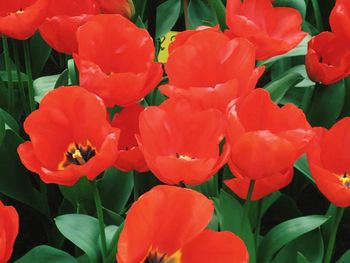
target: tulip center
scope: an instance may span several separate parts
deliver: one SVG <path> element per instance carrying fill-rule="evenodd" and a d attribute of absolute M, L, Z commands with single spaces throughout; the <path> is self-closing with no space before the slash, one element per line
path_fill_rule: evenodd
<path fill-rule="evenodd" d="M 344 173 L 339 179 L 344 186 L 348 188 L 350 188 L 350 175 L 348 173 Z"/>
<path fill-rule="evenodd" d="M 178 153 L 176 153 L 176 158 L 188 161 L 194 160 L 192 159 L 195 159 L 187 155 L 183 155 Z"/>
<path fill-rule="evenodd" d="M 67 151 L 65 152 L 63 160 L 60 163 L 58 167 L 59 170 L 63 170 L 68 166 L 72 164 L 77 165 L 82 165 L 86 163 L 91 158 L 96 155 L 96 150 L 91 144 L 88 140 L 86 144 L 86 145 L 75 143 L 69 145 Z"/>
<path fill-rule="evenodd" d="M 24 13 L 24 11 L 21 7 L 16 13 L 16 14 L 20 14 Z"/>
<path fill-rule="evenodd" d="M 151 250 L 147 256 L 142 262 L 143 263 L 181 263 L 181 252 L 179 251 L 176 252 L 170 256 L 169 255 L 165 253 L 161 253 L 157 251 Z"/>

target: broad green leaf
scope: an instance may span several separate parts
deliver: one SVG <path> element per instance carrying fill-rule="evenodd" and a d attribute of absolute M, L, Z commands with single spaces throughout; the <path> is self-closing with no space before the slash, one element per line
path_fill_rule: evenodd
<path fill-rule="evenodd" d="M 306 70 L 305 65 L 296 65 L 298 66 L 291 67 L 283 72 L 285 73 L 283 74 L 289 74 L 287 73 L 294 72 L 300 74 L 304 79 L 295 86 L 296 87 L 309 87 L 315 85 L 315 82 L 311 81 L 310 78 L 309 78 Z"/>
<path fill-rule="evenodd" d="M 39 192 L 33 187 L 30 181 L 30 176 L 34 176 L 28 172 L 21 163 L 17 153 L 17 147 L 24 141 L 14 131 L 10 130 L 6 130 L 5 136 L 2 144 L 0 147 L 0 192 L 7 196 L 19 201 L 36 209 L 41 213 L 46 214 L 43 207 L 43 203 L 40 196 Z"/>
<path fill-rule="evenodd" d="M 340 258 L 336 263 L 349 263 L 350 261 L 350 249 L 348 249 Z"/>
<path fill-rule="evenodd" d="M 69 79 L 68 73 L 68 69 L 65 69 L 60 75 L 55 84 L 55 88 L 62 86 L 66 86 L 70 83 L 68 83 Z"/>
<path fill-rule="evenodd" d="M 156 38 L 160 38 L 161 37 L 171 30 L 176 23 L 179 17 L 181 8 L 181 0 L 168 0 L 163 3 L 157 7 L 156 31 Z"/>
<path fill-rule="evenodd" d="M 274 6 L 279 7 L 290 7 L 298 10 L 302 16 L 304 18 L 305 18 L 307 6 L 306 5 L 305 0 L 275 0 L 273 3 Z"/>
<path fill-rule="evenodd" d="M 297 263 L 310 263 L 309 259 L 308 261 L 307 259 L 304 255 L 299 252 L 297 254 Z M 322 261 L 317 261 L 320 262 Z"/>
<path fill-rule="evenodd" d="M 217 24 L 218 22 L 216 15 L 205 0 L 191 0 L 188 7 L 189 19 L 190 28 L 193 29 L 197 28 L 199 26 L 204 25 L 209 26 L 207 25 L 213 26 Z"/>
<path fill-rule="evenodd" d="M 297 218 L 286 221 L 278 225 L 268 232 L 261 242 L 258 251 L 258 262 L 265 263 L 263 262 L 269 263 L 271 262 L 275 254 L 285 245 L 306 233 L 307 233 L 319 227 L 326 222 L 329 218 L 325 216 L 317 215 L 311 215 Z"/>
<path fill-rule="evenodd" d="M 115 263 L 115 259 L 117 252 L 117 243 L 119 239 L 119 237 L 123 229 L 124 225 L 125 224 L 123 224 L 119 226 L 116 232 L 112 229 L 108 229 L 110 230 L 115 233 L 114 234 L 112 237 L 109 241 L 106 242 L 110 244 L 109 247 L 113 248 L 111 250 L 110 248 L 109 254 L 107 258 L 107 263 Z M 105 238 L 107 239 L 107 237 Z"/>
<path fill-rule="evenodd" d="M 324 244 L 320 229 L 316 229 L 312 231 L 301 236 L 288 244 L 281 249 L 276 256 L 273 261 L 273 263 L 280 263 L 297 262 L 298 253 L 302 253 L 306 260 L 311 263 L 317 263 L 322 262 L 324 254 Z"/>
<path fill-rule="evenodd" d="M 311 38 L 309 35 L 305 37 L 297 47 L 282 55 L 276 56 L 269 59 L 268 60 L 260 61 L 256 64 L 261 65 L 265 65 L 268 67 L 272 65 L 275 62 L 283 58 L 289 57 L 302 56 L 306 55 L 307 51 L 307 44 Z"/>
<path fill-rule="evenodd" d="M 308 120 L 312 126 L 323 126 L 329 128 L 334 124 L 340 115 L 342 111 L 344 103 L 345 97 L 345 90 L 344 81 L 341 81 L 335 84 L 327 86 L 319 86 L 315 89 L 309 109 L 307 113 Z"/>
<path fill-rule="evenodd" d="M 316 183 L 311 175 L 311 173 L 308 164 L 306 155 L 303 155 L 295 162 L 294 167 L 297 169 L 304 175 L 313 183 Z"/>
<path fill-rule="evenodd" d="M 271 98 L 275 103 L 279 103 L 289 89 L 294 87 L 295 85 L 299 83 L 304 79 L 303 76 L 298 73 L 294 72 L 285 75 L 279 79 L 275 80 L 272 82 L 268 83 L 265 87 L 266 90 L 269 91 Z"/>
<path fill-rule="evenodd" d="M 202 193 L 208 197 L 217 197 L 218 195 L 218 175 L 215 175 L 205 182 L 203 184 L 195 186 L 187 186 L 187 188 L 190 188 Z"/>
<path fill-rule="evenodd" d="M 57 74 L 57 75 L 46 76 L 35 79 L 33 83 L 34 87 L 34 98 L 36 102 L 40 103 L 40 102 L 42 99 L 47 93 L 55 88 L 55 84 L 56 84 L 61 74 Z"/>
<path fill-rule="evenodd" d="M 220 229 L 223 231 L 227 230 L 241 236 L 247 246 L 249 252 L 250 258 L 250 262 L 253 263 L 255 262 L 255 252 L 256 254 L 255 247 L 254 236 L 251 227 L 250 222 L 244 222 L 243 226 L 243 230 L 241 230 L 242 219 L 243 213 L 243 209 L 240 203 L 232 196 L 225 192 L 226 191 L 221 190 L 219 198 L 213 198 L 215 204 L 217 215 L 219 219 L 220 225 Z"/>
<path fill-rule="evenodd" d="M 93 194 L 90 181 L 85 177 L 83 177 L 78 180 L 76 184 L 72 186 L 59 186 L 59 188 L 63 196 L 68 200 L 78 209 L 85 209 L 82 211 L 91 212 L 95 211 L 95 208 Z"/>
<path fill-rule="evenodd" d="M 78 85 L 79 83 L 79 75 L 73 59 L 69 59 L 67 63 L 67 67 L 68 71 L 69 81 L 68 79 L 69 84 L 74 85 Z"/>
<path fill-rule="evenodd" d="M 14 262 L 17 263 L 49 263 L 78 263 L 78 261 L 73 257 L 67 253 L 61 250 L 51 247 L 45 245 L 41 245 L 36 247 L 31 250 L 21 258 L 18 260 Z"/>
<path fill-rule="evenodd" d="M 97 243 L 99 239 L 99 224 L 97 219 L 93 217 L 87 215 L 77 214 L 69 214 L 67 215 L 63 215 L 55 218 L 56 225 L 59 230 L 65 237 L 82 250 L 87 254 L 89 258 L 92 263 L 98 262 L 99 255 Z"/>
<path fill-rule="evenodd" d="M 105 172 L 103 177 L 98 182 L 98 186 L 102 201 L 103 206 L 119 214 L 124 208 L 132 193 L 134 184 L 132 172 L 122 172 L 114 168 L 110 168 Z"/>
<path fill-rule="evenodd" d="M 112 225 L 105 227 L 105 233 L 107 249 L 107 253 L 111 253 L 110 252 L 115 249 L 116 243 L 114 243 L 113 237 L 115 236 L 118 230 L 118 226 Z M 102 251 L 102 246 L 100 240 L 101 242 L 101 237 L 99 238 L 99 242 L 98 244 L 101 251 Z"/>
<path fill-rule="evenodd" d="M 216 15 L 217 20 L 219 23 L 222 30 L 226 29 L 226 11 L 225 6 L 221 0 L 208 0 L 209 4 L 212 8 L 214 11 Z"/>
<path fill-rule="evenodd" d="M 7 82 L 8 82 L 8 75 L 7 71 L 0 71 L 0 77 L 2 81 Z M 17 71 L 13 70 L 12 72 L 11 70 L 11 75 L 13 83 L 14 82 L 18 82 L 18 78 Z M 22 81 L 28 81 L 28 76 L 25 74 L 21 72 L 20 75 Z"/>
<path fill-rule="evenodd" d="M 16 120 L 8 113 L 2 109 L 0 107 L 0 115 L 4 121 L 5 125 L 5 130 L 11 130 L 17 134 L 19 133 L 19 126 Z"/>
<path fill-rule="evenodd" d="M 261 217 L 265 214 L 268 209 L 281 197 L 281 193 L 278 191 L 275 192 L 263 198 L 262 200 Z"/>
<path fill-rule="evenodd" d="M 32 73 L 34 78 L 39 77 L 42 72 L 46 63 L 50 56 L 52 50 L 50 46 L 48 46 L 41 36 L 37 31 L 32 38 L 30 40 L 30 53 L 31 57 Z"/>
<path fill-rule="evenodd" d="M 5 136 L 6 131 L 5 128 L 5 121 L 1 114 L 0 115 L 0 147 Z"/>

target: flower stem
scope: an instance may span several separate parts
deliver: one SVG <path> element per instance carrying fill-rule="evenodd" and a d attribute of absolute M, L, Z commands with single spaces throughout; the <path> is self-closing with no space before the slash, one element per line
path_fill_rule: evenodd
<path fill-rule="evenodd" d="M 8 38 L 4 35 L 2 35 L 2 41 L 4 53 L 4 57 L 5 65 L 7 73 L 8 81 L 8 111 L 10 114 L 13 113 L 14 107 L 14 92 L 12 78 L 12 74 L 10 66 L 10 59 L 8 43 Z"/>
<path fill-rule="evenodd" d="M 258 202 L 257 205 L 257 221 L 255 231 L 255 242 L 257 248 L 259 243 L 259 238 L 261 226 L 261 215 L 262 205 L 262 201 L 261 199 L 256 202 Z"/>
<path fill-rule="evenodd" d="M 23 41 L 24 56 L 25 60 L 26 71 L 28 78 L 28 92 L 29 98 L 30 112 L 34 111 L 35 109 L 34 93 L 33 82 L 32 71 L 31 66 L 31 62 L 29 46 L 28 40 L 27 40 Z"/>
<path fill-rule="evenodd" d="M 255 180 L 250 180 L 250 182 L 247 196 L 243 209 L 243 213 L 241 221 L 240 234 L 244 233 L 243 232 L 243 228 L 245 220 L 248 219 L 249 221 L 249 212 L 251 205 L 252 202 L 251 199 L 253 193 L 255 182 Z"/>
<path fill-rule="evenodd" d="M 339 224 L 343 216 L 345 209 L 346 208 L 337 207 L 336 210 L 334 217 L 331 222 L 331 230 L 328 245 L 325 258 L 324 259 L 324 263 L 330 263 L 331 261 L 334 250 L 335 241 L 336 239 L 336 235 L 338 230 Z"/>
<path fill-rule="evenodd" d="M 105 233 L 105 227 L 103 215 L 101 198 L 98 190 L 96 180 L 93 184 L 92 182 L 92 187 L 94 198 L 96 209 L 98 219 L 99 223 L 100 233 L 102 248 L 102 258 L 104 263 L 106 262 L 107 250 L 106 238 Z"/>
<path fill-rule="evenodd" d="M 26 115 L 30 114 L 29 113 L 26 102 L 26 96 L 24 88 L 23 81 L 21 75 L 20 64 L 19 53 L 17 44 L 13 41 L 13 45 L 14 57 L 16 68 L 17 75 L 19 86 L 19 90 L 21 102 Z"/>
<path fill-rule="evenodd" d="M 185 24 L 185 28 L 186 30 L 190 28 L 189 23 L 188 7 L 188 0 L 183 0 L 183 8 L 184 16 Z"/>

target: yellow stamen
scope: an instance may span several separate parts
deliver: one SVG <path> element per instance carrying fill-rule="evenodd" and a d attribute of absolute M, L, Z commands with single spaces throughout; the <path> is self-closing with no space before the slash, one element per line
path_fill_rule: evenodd
<path fill-rule="evenodd" d="M 350 188 L 350 175 L 348 173 L 344 173 L 343 175 L 339 177 L 339 179 L 343 185 L 347 187 L 348 188 Z"/>
<path fill-rule="evenodd" d="M 157 250 L 159 249 L 150 249 L 148 254 L 147 255 L 141 262 L 142 263 L 148 262 L 167 263 L 181 263 L 181 251 L 179 250 L 174 253 L 171 255 L 170 256 L 165 253 L 162 253 Z"/>

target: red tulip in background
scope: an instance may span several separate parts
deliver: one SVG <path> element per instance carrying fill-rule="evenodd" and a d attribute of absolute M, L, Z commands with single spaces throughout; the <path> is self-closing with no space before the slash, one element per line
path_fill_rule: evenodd
<path fill-rule="evenodd" d="M 246 198 L 249 184 L 251 179 L 256 180 L 252 200 L 257 200 L 288 185 L 292 179 L 294 162 L 302 155 L 313 134 L 312 130 L 304 115 L 303 111 L 291 104 L 287 104 L 281 108 L 274 104 L 270 98 L 268 92 L 262 89 L 256 89 L 247 96 L 234 102 L 229 112 L 228 121 L 228 140 L 231 145 L 231 155 L 228 163 L 232 172 L 236 178 L 225 181 L 226 185 L 241 198 Z"/>
<path fill-rule="evenodd" d="M 333 32 L 339 36 L 339 37 L 344 39 L 350 46 L 350 1 L 346 0 L 337 0 L 329 18 L 329 21 Z"/>
<path fill-rule="evenodd" d="M 12 38 L 20 40 L 26 39 L 32 36 L 43 21 L 46 17 L 49 0 L 7 0 L 3 1 L 0 1 L 0 33 Z"/>
<path fill-rule="evenodd" d="M 339 207 L 346 207 L 350 206 L 350 126 L 350 118 L 346 117 L 335 124 L 329 131 L 323 128 L 316 128 L 316 135 L 308 151 L 308 161 L 311 173 L 319 189 L 329 201 Z"/>
<path fill-rule="evenodd" d="M 139 129 L 140 128 L 139 144 L 149 168 L 160 180 L 168 184 L 178 184 L 182 182 L 191 185 L 197 185 L 203 183 L 216 173 L 226 162 L 229 152 L 229 147 L 225 145 L 220 155 L 219 143 L 224 139 L 224 124 L 222 114 L 217 110 L 212 109 L 208 110 L 202 110 L 198 108 L 192 103 L 185 100 L 168 99 L 158 107 L 148 107 L 140 115 Z"/>
<path fill-rule="evenodd" d="M 13 246 L 17 237 L 19 229 L 19 217 L 14 207 L 10 206 L 5 206 L 0 200 L 0 263 L 7 263 L 10 258 L 13 250 Z"/>
<path fill-rule="evenodd" d="M 81 86 L 101 97 L 109 108 L 115 105 L 124 106 L 132 105 L 137 102 L 151 91 L 159 82 L 162 76 L 162 67 L 160 63 L 154 62 L 155 51 L 152 39 L 147 31 L 139 28 L 127 19 L 119 15 L 97 15 L 79 29 L 77 35 L 79 50 L 74 56 L 75 61 L 79 70 L 80 82 Z"/>
<path fill-rule="evenodd" d="M 51 47 L 60 52 L 71 54 L 77 51 L 78 47 L 76 39 L 76 32 L 79 26 L 83 24 L 92 16 L 99 13 L 99 10 L 95 0 L 51 0 L 50 3 L 47 17 L 39 29 L 42 37 Z"/>
<path fill-rule="evenodd" d="M 39 109 L 30 114 L 24 122 L 24 128 L 31 140 L 21 144 L 18 148 L 18 152 L 22 162 L 31 171 L 37 173 L 45 183 L 54 183 L 64 185 L 73 185 L 80 177 L 85 176 L 89 179 L 92 180 L 102 172 L 114 164 L 117 157 L 118 149 L 119 130 L 111 127 L 107 119 L 106 109 L 101 99 L 80 87 L 74 86 L 70 87 L 61 87 L 48 93 L 41 102 Z"/>
<path fill-rule="evenodd" d="M 241 239 L 232 233 L 228 232 L 217 232 L 205 229 L 212 217 L 214 211 L 214 207 L 211 201 L 203 195 L 192 190 L 171 186 L 157 186 L 142 196 L 133 204 L 128 213 L 126 218 L 124 227 L 119 238 L 117 260 L 121 263 L 136 263 L 143 262 L 202 263 L 209 262 L 224 263 L 228 262 L 237 263 L 243 263 L 248 262 L 249 258 L 246 246 Z"/>
<path fill-rule="evenodd" d="M 255 68 L 255 50 L 253 45 L 243 38 L 230 39 L 216 28 L 203 28 L 196 31 L 195 30 L 187 31 L 178 34 L 175 41 L 170 45 L 170 54 L 166 66 L 166 70 L 169 80 L 169 84 L 160 87 L 161 92 L 170 97 L 183 97 L 200 104 L 206 108 L 215 108 L 225 112 L 230 101 L 254 89 L 259 78 L 264 71 L 264 67 Z"/>
<path fill-rule="evenodd" d="M 271 0 L 244 0 L 243 2 L 240 0 L 227 0 L 226 11 L 226 22 L 229 28 L 228 35 L 246 38 L 254 44 L 256 48 L 256 55 L 258 60 L 268 59 L 268 58 L 285 53 L 297 46 L 307 34 L 301 31 L 302 18 L 300 14 L 296 9 L 284 7 L 273 7 Z"/>
<path fill-rule="evenodd" d="M 346 42 L 335 34 L 331 32 L 322 32 L 322 33 L 312 38 L 308 44 L 308 51 L 306 57 L 305 63 L 308 74 L 311 79 L 316 82 L 325 84 L 327 85 L 335 83 L 340 80 L 344 78 L 350 74 L 350 44 Z"/>
<path fill-rule="evenodd" d="M 144 107 L 136 103 L 135 105 L 125 108 L 119 113 L 115 114 L 112 122 L 112 126 L 118 128 L 121 132 L 118 147 L 119 152 L 117 160 L 115 166 L 119 169 L 123 171 L 128 171 L 135 170 L 140 172 L 144 172 L 148 170 L 147 166 L 144 159 L 143 154 L 138 146 L 135 135 L 139 133 L 139 117 L 140 113 L 144 110 Z"/>
<path fill-rule="evenodd" d="M 97 0 L 97 4 L 98 3 L 102 13 L 111 14 L 120 14 L 128 18 L 131 18 L 134 12 L 134 8 L 133 1 L 131 0 Z"/>

